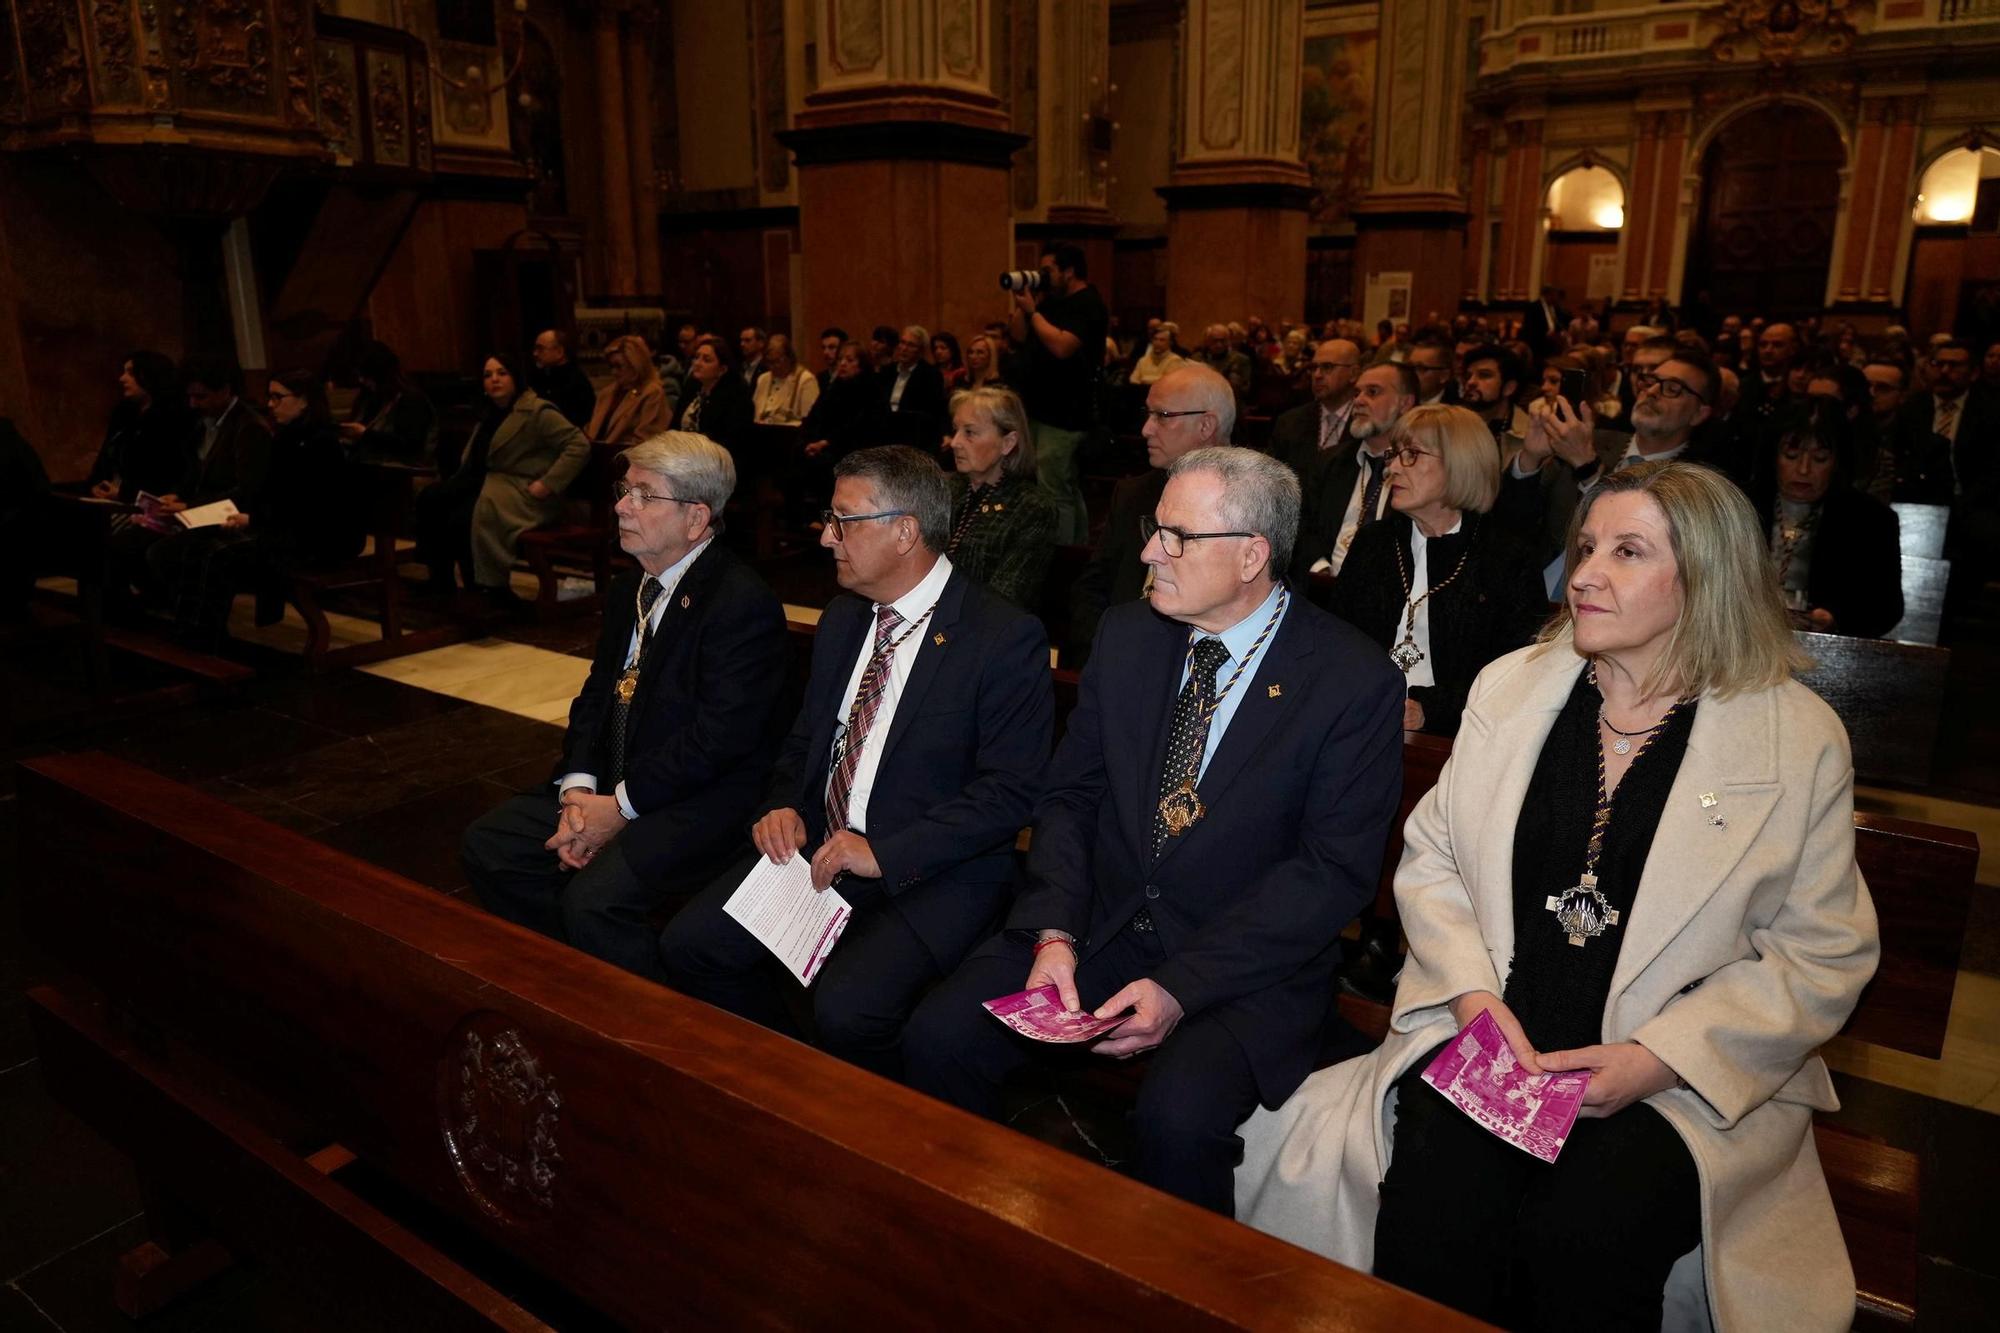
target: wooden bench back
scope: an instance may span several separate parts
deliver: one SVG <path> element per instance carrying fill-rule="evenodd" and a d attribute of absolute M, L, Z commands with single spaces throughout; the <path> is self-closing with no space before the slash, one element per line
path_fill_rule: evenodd
<path fill-rule="evenodd" d="M 117 1002 L 291 1108 L 310 1111 L 345 1147 L 624 1325 L 650 1327 L 931 1325 L 946 1313 L 957 1328 L 1017 1328 L 1053 1308 L 1071 1326 L 1372 1328 L 1466 1326 L 1441 1308 L 887 1082 L 120 761 L 90 754 L 39 758 L 20 775 L 28 927 L 47 952 Z"/>
<path fill-rule="evenodd" d="M 1801 632 L 1796 637 L 1817 665 L 1799 679 L 1827 702 L 1847 728 L 1857 776 L 1862 780 L 1918 786 L 1929 784 L 1942 711 L 1950 651 L 1932 646 Z"/>

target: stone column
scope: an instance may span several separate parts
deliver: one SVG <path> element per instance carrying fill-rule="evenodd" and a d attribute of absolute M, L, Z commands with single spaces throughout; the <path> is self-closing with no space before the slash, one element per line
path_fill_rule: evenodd
<path fill-rule="evenodd" d="M 1167 314 L 1185 329 L 1257 315 L 1274 324 L 1304 317 L 1307 213 L 1311 197 L 1310 177 L 1299 156 L 1303 0 L 1188 0 L 1182 31 L 1179 139 L 1171 179 L 1159 192 L 1168 205 Z"/>
<path fill-rule="evenodd" d="M 1843 237 L 1835 258 L 1835 273 L 1829 295 L 1830 304 L 1886 306 L 1897 299 L 1901 270 L 1895 263 L 1909 218 L 1917 132 L 1922 106 L 1922 88 L 1865 89 L 1860 106 L 1860 119 L 1853 160 L 1843 200 Z"/>
<path fill-rule="evenodd" d="M 1013 133 L 992 87 L 991 14 L 988 0 L 813 0 L 815 87 L 805 98 L 794 128 L 777 136 L 794 154 L 798 170 L 803 329 L 838 325 L 860 335 L 877 323 L 972 331 L 1009 309 L 996 278 L 1012 265 L 1008 167 L 1024 137 Z"/>
<path fill-rule="evenodd" d="M 649 6 L 635 6 L 626 14 L 626 31 L 623 46 L 624 68 L 623 90 L 625 96 L 636 284 L 631 291 L 655 298 L 661 293 L 661 271 L 657 176 L 654 156 L 652 96 L 653 41 L 660 13 Z"/>
<path fill-rule="evenodd" d="M 1355 309 L 1362 312 L 1367 283 L 1378 274 L 1406 271 L 1412 275 L 1410 310 L 1413 324 L 1433 309 L 1447 316 L 1456 309 L 1461 292 L 1467 204 L 1459 182 L 1465 67 L 1463 0 L 1400 0 L 1382 6 L 1370 191 L 1352 209 L 1356 226 Z M 1508 205 L 1502 240 L 1513 226 L 1519 183 L 1510 151 Z M 1539 171 L 1535 174 L 1531 193 L 1539 193 Z"/>
<path fill-rule="evenodd" d="M 1109 7 L 1095 0 L 1038 0 L 1036 81 L 1038 86 L 1035 157 L 1039 171 L 1039 192 L 1044 221 L 1017 223 L 1016 234 L 1023 240 L 1074 242 L 1084 249 L 1090 265 L 1090 279 L 1111 304 L 1114 218 L 1107 204 L 1110 148 L 1108 110 L 1109 48 Z"/>
<path fill-rule="evenodd" d="M 1510 112 L 1505 122 L 1508 141 L 1504 168 L 1503 207 L 1493 288 L 1495 298 L 1501 301 L 1525 301 L 1538 294 L 1529 290 L 1534 254 L 1540 236 L 1544 211 L 1542 177 L 1542 108 L 1536 107 L 1524 113 Z"/>
<path fill-rule="evenodd" d="M 601 281 L 606 295 L 623 296 L 634 294 L 637 283 L 633 196 L 629 142 L 631 119 L 625 94 L 623 36 L 620 11 L 608 0 L 602 0 L 593 18 L 594 55 L 602 169 L 601 225 Z"/>
<path fill-rule="evenodd" d="M 1683 95 L 1667 106 L 1643 102 L 1638 107 L 1623 240 L 1623 273 L 1620 290 L 1622 300 L 1644 302 L 1657 298 L 1678 299 L 1678 294 L 1670 291 L 1673 254 L 1682 181 L 1695 168 L 1685 161 L 1689 126 L 1688 100 Z"/>

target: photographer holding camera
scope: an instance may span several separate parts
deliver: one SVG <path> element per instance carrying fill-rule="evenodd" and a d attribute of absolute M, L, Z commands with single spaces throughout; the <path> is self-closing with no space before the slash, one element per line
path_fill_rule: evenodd
<path fill-rule="evenodd" d="M 1008 330 L 1013 341 L 1022 350 L 1019 388 L 1028 412 L 1040 481 L 1057 505 L 1058 519 L 1054 539 L 1059 544 L 1081 544 L 1088 539 L 1088 522 L 1076 454 L 1093 423 L 1095 374 L 1108 332 L 1109 314 L 1098 290 L 1087 282 L 1087 261 L 1080 247 L 1059 243 L 1040 256 L 1038 275 L 1008 274 L 1001 284 L 1012 292 L 1016 308 Z"/>

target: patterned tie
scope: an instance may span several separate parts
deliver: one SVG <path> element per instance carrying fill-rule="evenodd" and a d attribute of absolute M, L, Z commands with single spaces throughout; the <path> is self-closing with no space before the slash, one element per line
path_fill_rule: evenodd
<path fill-rule="evenodd" d="M 1191 769 L 1199 773 L 1200 755 L 1198 748 L 1205 745 L 1206 735 L 1202 722 L 1208 706 L 1215 699 L 1217 671 L 1231 657 L 1228 649 L 1219 639 L 1208 637 L 1198 641 L 1194 649 L 1192 670 L 1178 697 L 1171 720 L 1169 742 L 1160 782 L 1160 794 L 1162 801 L 1179 786 Z M 1156 807 L 1153 829 L 1153 850 L 1156 858 L 1171 837 L 1163 814 Z"/>
<path fill-rule="evenodd" d="M 873 654 L 864 670 L 849 712 L 845 735 L 828 784 L 826 799 L 826 836 L 848 828 L 849 801 L 860 759 L 889 680 L 895 631 L 904 621 L 891 605 L 877 607 L 877 630 Z"/>
<path fill-rule="evenodd" d="M 632 723 L 633 704 L 614 688 L 606 738 L 610 762 L 600 790 L 607 790 L 623 779 Z M 626 671 L 636 673 L 641 669 L 653 632 L 651 613 L 665 589 L 655 576 L 645 575 L 638 593 L 638 615 L 636 626 L 639 636 L 636 652 Z"/>
<path fill-rule="evenodd" d="M 1935 433 L 1947 439 L 1955 439 L 1954 433 L 1963 398 L 1938 399 L 1935 416 Z"/>
<path fill-rule="evenodd" d="M 1362 457 L 1371 471 L 1363 493 L 1361 509 L 1358 517 L 1357 528 L 1364 527 L 1377 520 L 1379 502 L 1386 470 L 1387 454 L 1377 457 L 1364 453 Z"/>

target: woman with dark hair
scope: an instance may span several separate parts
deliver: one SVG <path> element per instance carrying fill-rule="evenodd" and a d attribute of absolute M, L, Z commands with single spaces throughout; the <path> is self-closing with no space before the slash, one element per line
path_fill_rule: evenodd
<path fill-rule="evenodd" d="M 354 369 L 360 389 L 346 421 L 338 426 L 340 434 L 357 460 L 427 463 L 435 454 L 438 418 L 435 406 L 405 378 L 398 355 L 385 344 L 371 340 L 362 346 Z"/>
<path fill-rule="evenodd" d="M 88 479 L 93 497 L 132 503 L 140 491 L 163 495 L 175 489 L 194 456 L 194 431 L 173 361 L 160 353 L 141 349 L 127 356 L 118 379 L 122 398 L 112 410 L 106 435 Z"/>
<path fill-rule="evenodd" d="M 672 428 L 697 432 L 724 446 L 736 458 L 740 474 L 744 460 L 739 450 L 752 423 L 753 409 L 750 391 L 739 376 L 730 373 L 728 354 L 722 340 L 712 335 L 704 335 L 695 341 L 690 367 L 692 393 L 686 394 L 678 405 Z"/>
<path fill-rule="evenodd" d="M 1887 504 L 1851 485 L 1854 462 L 1853 427 L 1839 398 L 1815 398 L 1805 408 L 1781 420 L 1775 432 L 1774 461 L 1758 491 L 1758 509 L 1787 607 L 1798 629 L 1871 638 L 1885 636 L 1903 617 L 1898 516 Z"/>
<path fill-rule="evenodd" d="M 934 364 L 942 376 L 946 392 L 950 393 L 968 386 L 968 373 L 958 339 L 949 331 L 941 331 L 932 335 L 931 341 Z"/>

